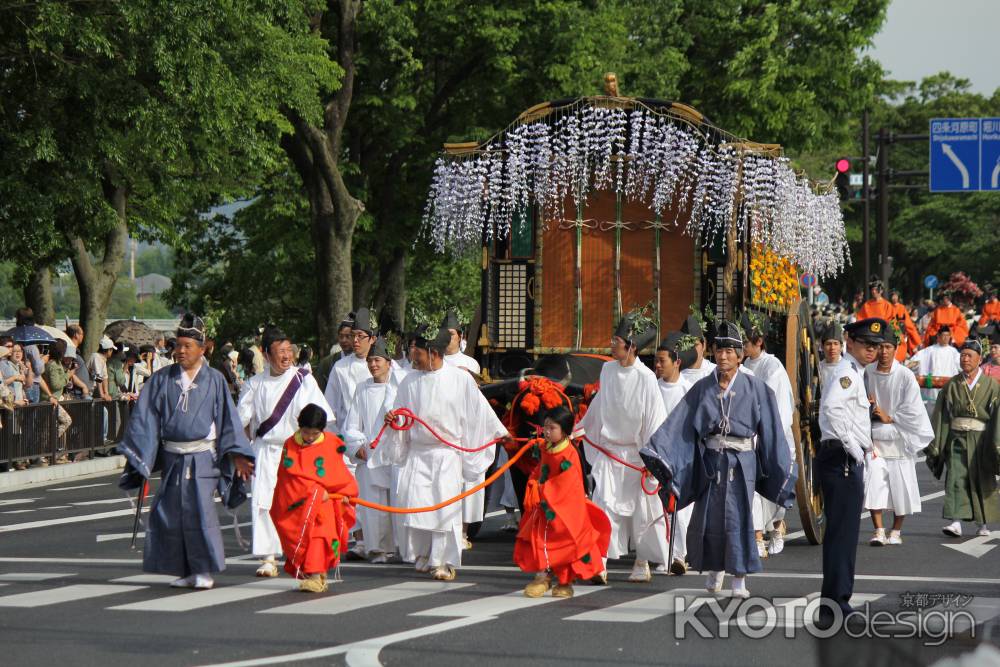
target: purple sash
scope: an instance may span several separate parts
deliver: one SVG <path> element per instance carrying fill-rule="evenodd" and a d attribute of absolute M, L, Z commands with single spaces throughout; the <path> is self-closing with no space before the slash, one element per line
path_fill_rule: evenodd
<path fill-rule="evenodd" d="M 258 427 L 255 434 L 257 438 L 261 438 L 274 428 L 283 417 L 295 395 L 303 382 L 305 376 L 309 374 L 308 370 L 300 368 L 291 380 L 278 401 L 271 415 L 263 422 Z"/>

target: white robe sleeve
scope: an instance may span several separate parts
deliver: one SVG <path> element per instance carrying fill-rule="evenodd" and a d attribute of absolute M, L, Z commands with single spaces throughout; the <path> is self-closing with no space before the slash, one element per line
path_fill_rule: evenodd
<path fill-rule="evenodd" d="M 464 421 L 462 431 L 464 438 L 463 446 L 469 448 L 479 447 L 494 439 L 509 435 L 508 431 L 499 419 L 469 373 L 462 372 L 465 404 Z M 462 452 L 463 476 L 466 481 L 473 482 L 477 481 L 493 463 L 496 452 L 496 445 L 477 452 Z"/>
<path fill-rule="evenodd" d="M 912 458 L 917 456 L 934 438 L 934 432 L 928 414 L 921 397 L 919 385 L 912 373 L 906 372 L 897 373 L 895 380 L 902 386 L 897 387 L 898 405 L 894 406 L 893 424 L 902 440 L 905 454 Z"/>
<path fill-rule="evenodd" d="M 346 453 L 352 461 L 356 459 L 358 451 L 361 447 L 368 445 L 362 423 L 362 415 L 366 412 L 364 408 L 365 397 L 364 392 L 357 391 L 351 406 L 348 410 L 346 422 L 341 428 L 341 434 L 346 447 Z"/>
<path fill-rule="evenodd" d="M 339 380 L 336 365 L 331 368 L 324 394 L 324 396 L 333 413 L 333 418 L 331 421 L 336 422 L 336 414 L 341 414 L 340 404 L 341 400 L 341 393 L 339 385 Z"/>
<path fill-rule="evenodd" d="M 655 376 L 650 373 L 648 377 L 644 382 L 642 417 L 642 425 L 636 446 L 640 449 L 646 446 L 653 434 L 666 419 L 667 415 Z"/>
<path fill-rule="evenodd" d="M 254 404 L 255 393 L 254 388 L 257 384 L 248 379 L 242 386 L 237 408 L 239 418 L 244 429 L 248 428 L 251 424 L 254 414 Z"/>
<path fill-rule="evenodd" d="M 382 438 L 376 448 L 369 452 L 368 468 L 390 465 L 402 465 L 406 459 L 409 451 L 409 431 L 400 431 L 390 428 L 386 428 Z M 391 409 L 395 410 L 404 407 L 409 407 L 412 402 L 410 394 L 410 387 L 412 383 L 404 380 L 401 384 L 394 400 L 391 404 Z"/>
<path fill-rule="evenodd" d="M 335 418 L 333 410 L 319 386 L 313 375 L 309 374 L 304 378 L 300 391 L 303 395 L 305 405 L 314 404 L 323 409 L 327 416 L 327 430 L 334 431 Z"/>

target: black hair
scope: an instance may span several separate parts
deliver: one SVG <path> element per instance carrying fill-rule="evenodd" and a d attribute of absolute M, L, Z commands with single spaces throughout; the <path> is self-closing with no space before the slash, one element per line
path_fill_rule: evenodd
<path fill-rule="evenodd" d="M 264 331 L 262 338 L 262 343 L 261 348 L 264 353 L 270 355 L 272 345 L 277 342 L 290 341 L 289 337 L 284 332 L 284 331 L 276 327 L 270 327 Z"/>
<path fill-rule="evenodd" d="M 59 338 L 49 346 L 49 355 L 50 361 L 61 362 L 66 354 L 67 349 L 65 340 Z"/>
<path fill-rule="evenodd" d="M 549 410 L 545 417 L 546 420 L 550 420 L 559 425 L 565 436 L 569 437 L 573 430 L 575 421 L 573 413 L 564 406 L 560 405 Z"/>
<path fill-rule="evenodd" d="M 674 362 L 678 362 L 679 358 L 678 352 L 673 347 L 669 345 L 665 341 L 656 347 L 655 352 L 666 352 L 673 363 Z"/>
<path fill-rule="evenodd" d="M 297 421 L 300 428 L 308 428 L 322 430 L 325 428 L 327 421 L 327 415 L 323 408 L 315 404 L 310 403 L 300 411 Z"/>

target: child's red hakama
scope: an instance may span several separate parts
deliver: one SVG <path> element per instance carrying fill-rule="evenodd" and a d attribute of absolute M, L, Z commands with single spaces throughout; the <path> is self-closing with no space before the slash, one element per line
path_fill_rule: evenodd
<path fill-rule="evenodd" d="M 607 554 L 611 531 L 610 521 L 599 507 L 585 497 L 582 470 L 577 449 L 565 440 L 551 448 L 544 444 L 539 445 L 541 452 L 540 463 L 529 483 L 525 498 L 525 505 L 514 551 L 514 561 L 524 571 L 534 573 L 550 570 L 562 585 L 570 584 L 576 579 L 590 579 L 604 571 L 603 559 Z"/>
<path fill-rule="evenodd" d="M 270 514 L 279 536 L 285 556 L 284 570 L 297 578 L 326 572 L 339 563 L 341 552 L 346 549 L 349 532 L 355 521 L 355 508 L 338 498 L 323 499 L 326 493 L 358 496 L 358 485 L 343 461 L 344 446 L 340 438 L 325 431 L 313 444 L 303 445 L 297 433 L 286 441 L 276 483 Z"/>

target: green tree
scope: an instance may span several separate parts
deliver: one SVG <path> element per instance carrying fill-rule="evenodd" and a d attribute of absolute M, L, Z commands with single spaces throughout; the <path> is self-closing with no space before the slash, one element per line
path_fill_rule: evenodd
<path fill-rule="evenodd" d="M 324 57 L 325 43 L 308 29 L 315 3 L 310 0 L 177 4 L 152 0 L 75 2 L 42 0 L 6 9 L 0 38 L 0 53 L 9 54 L 2 79 L 4 108 L 0 139 L 8 152 L 0 179 L 4 223 L 18 226 L 31 241 L 31 261 L 46 263 L 68 254 L 80 287 L 81 318 L 88 335 L 84 350 L 92 350 L 113 296 L 129 233 L 143 239 L 176 237 L 175 226 L 189 212 L 251 189 L 275 162 L 278 136 L 290 128 L 281 110 L 291 110 L 305 118 L 319 118 L 318 92 L 335 86 L 337 68 Z"/>

